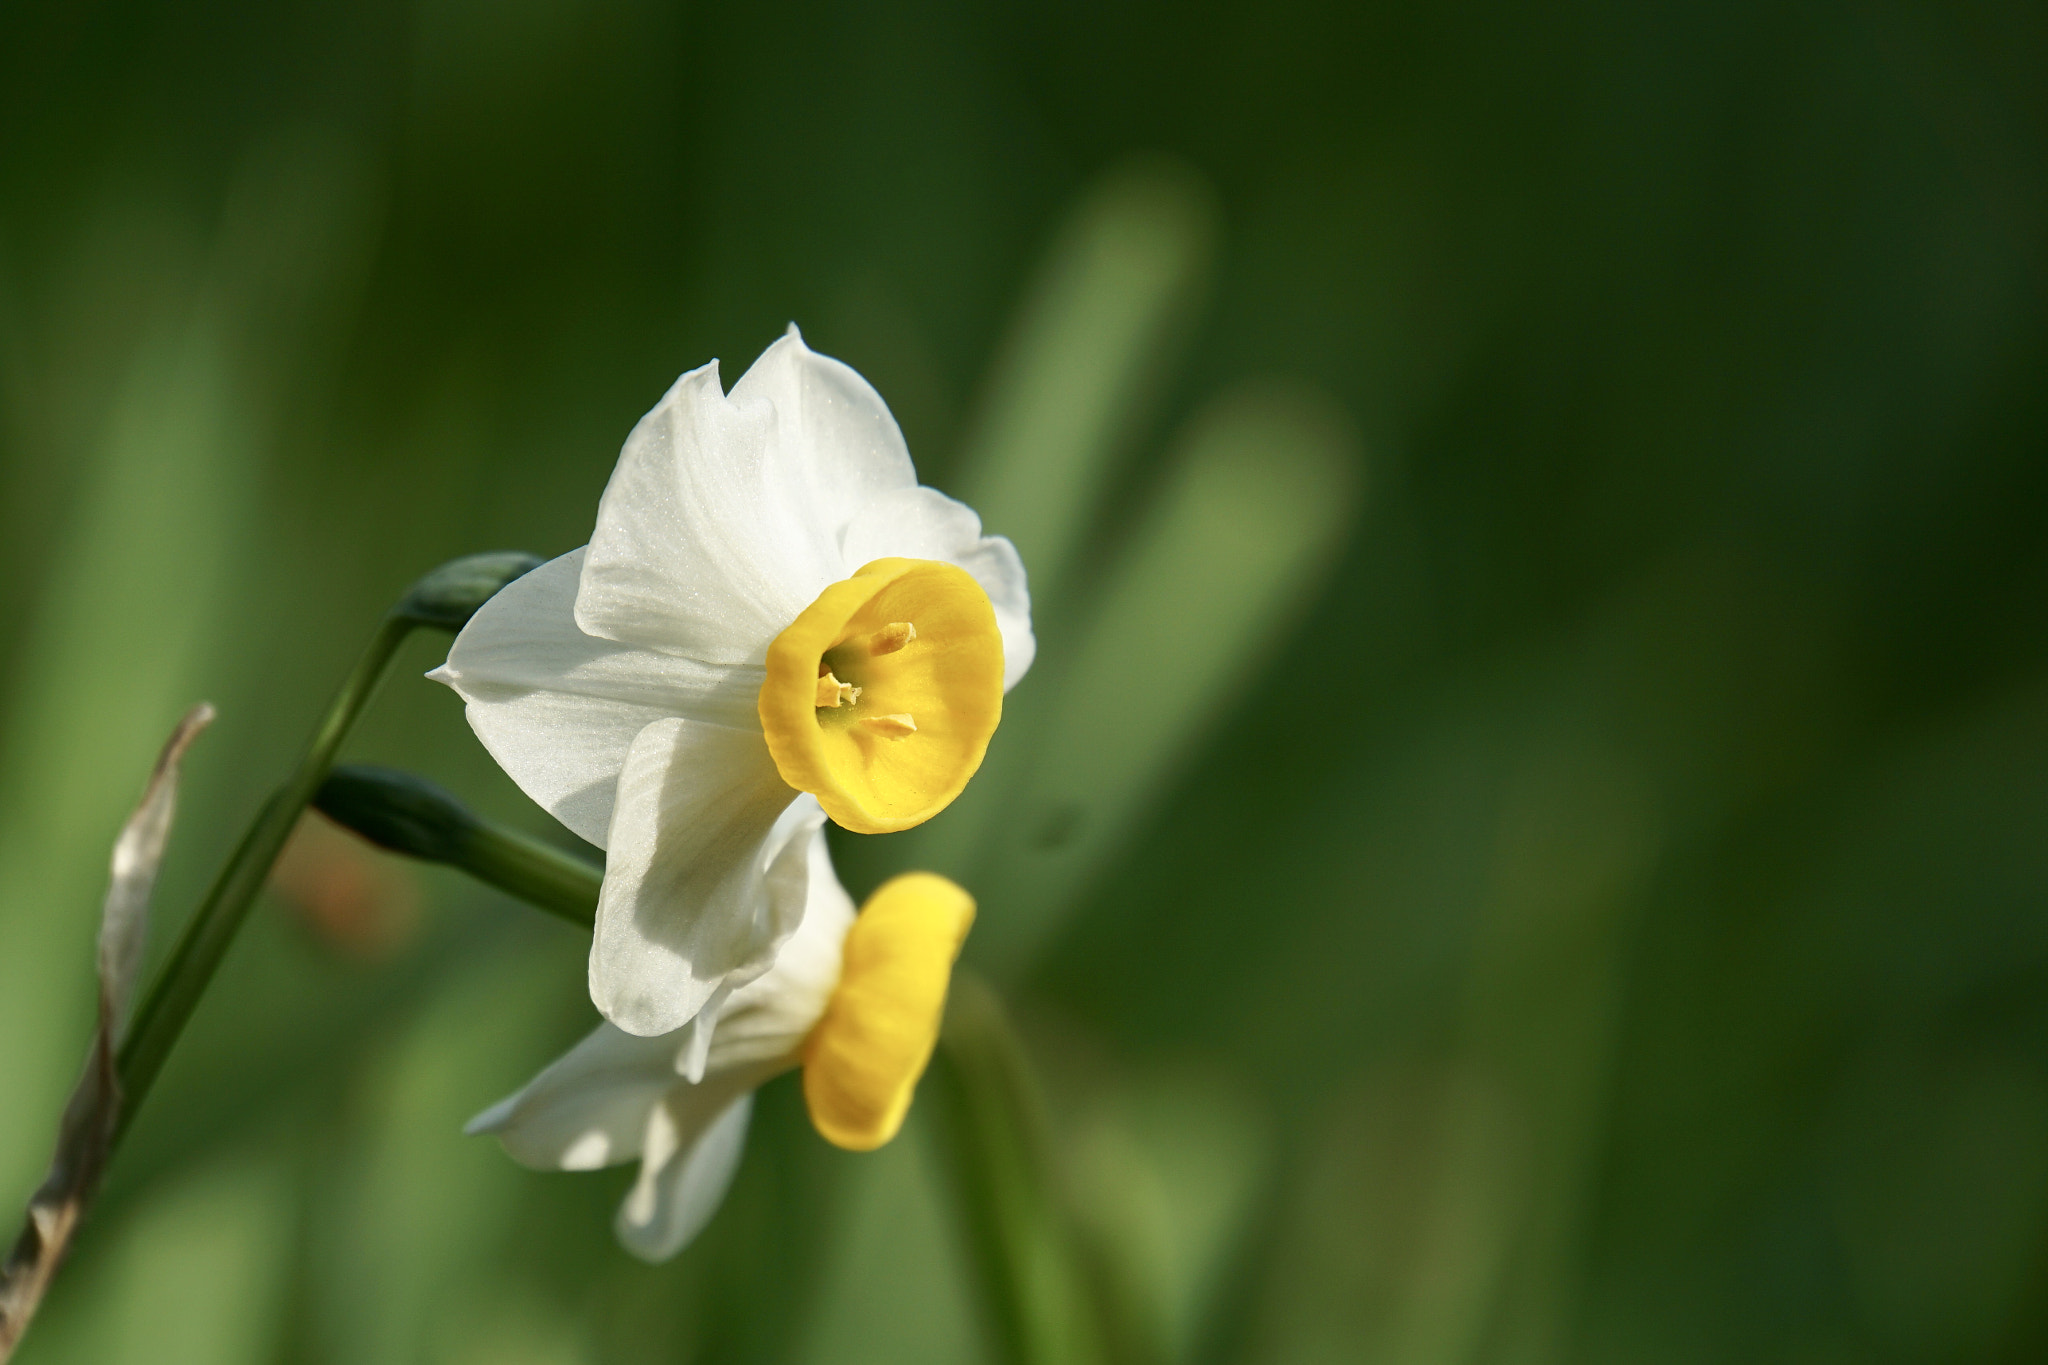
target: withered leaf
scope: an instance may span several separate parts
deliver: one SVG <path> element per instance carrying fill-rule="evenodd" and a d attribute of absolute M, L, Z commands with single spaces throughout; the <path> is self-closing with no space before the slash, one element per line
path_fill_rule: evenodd
<path fill-rule="evenodd" d="M 186 713 L 160 754 L 143 797 L 116 840 L 98 940 L 98 1022 L 87 1063 L 60 1120 L 56 1148 L 44 1181 L 29 1202 L 23 1228 L 0 1270 L 0 1365 L 10 1358 L 46 1292 L 101 1181 L 121 1112 L 121 1094 L 115 1063 L 116 1050 L 129 1010 L 147 934 L 149 906 L 174 814 L 180 762 L 188 745 L 215 718 L 212 706 L 202 702 Z"/>

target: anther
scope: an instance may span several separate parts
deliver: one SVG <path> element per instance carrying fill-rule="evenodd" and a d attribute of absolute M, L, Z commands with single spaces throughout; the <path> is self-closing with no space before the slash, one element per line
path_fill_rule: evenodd
<path fill-rule="evenodd" d="M 885 738 L 900 739 L 916 733 L 917 729 L 913 716 L 905 713 L 867 717 L 859 723 L 871 733 Z"/>
<path fill-rule="evenodd" d="M 828 670 L 817 679 L 814 705 L 819 708 L 836 708 L 857 703 L 861 689 L 841 682 Z"/>
<path fill-rule="evenodd" d="M 887 624 L 871 635 L 868 644 L 870 654 L 876 656 L 891 654 L 900 650 L 918 638 L 914 624 L 906 621 Z"/>

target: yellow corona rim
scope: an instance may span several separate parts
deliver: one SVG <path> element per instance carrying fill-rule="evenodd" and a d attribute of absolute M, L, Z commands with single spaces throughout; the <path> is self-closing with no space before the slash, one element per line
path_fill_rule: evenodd
<path fill-rule="evenodd" d="M 936 874 L 917 872 L 894 877 L 869 898 L 845 938 L 841 979 L 804 1047 L 804 1094 L 813 1123 L 827 1140 L 847 1150 L 870 1151 L 889 1141 L 900 1128 L 937 1038 L 952 967 L 975 913 L 974 901 L 960 886 Z"/>
<path fill-rule="evenodd" d="M 854 832 L 881 833 L 911 828 L 939 812 L 959 794 L 980 764 L 1002 713 L 1003 643 L 988 596 L 969 574 L 949 563 L 901 558 L 876 560 L 828 589 L 770 644 L 758 708 L 769 750 L 785 783 L 815 795 L 831 819 Z"/>

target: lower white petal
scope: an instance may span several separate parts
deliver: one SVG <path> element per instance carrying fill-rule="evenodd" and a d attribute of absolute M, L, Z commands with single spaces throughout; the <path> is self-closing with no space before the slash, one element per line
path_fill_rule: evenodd
<path fill-rule="evenodd" d="M 844 533 L 843 551 L 849 570 L 881 557 L 904 557 L 933 559 L 956 564 L 971 574 L 989 596 L 1004 640 L 1006 691 L 1025 675 L 1035 655 L 1027 580 L 1020 556 L 1007 538 L 982 536 L 979 518 L 971 508 L 931 488 L 919 486 L 894 490 L 874 497 L 864 504 Z"/>
<path fill-rule="evenodd" d="M 679 1087 L 669 1100 L 649 1114 L 648 1154 L 636 1183 L 620 1207 L 615 1225 L 620 1242 L 632 1253 L 651 1263 L 677 1255 L 698 1233 L 720 1206 L 740 1164 L 754 1097 L 750 1087 L 721 1107 L 713 1106 L 726 1092 L 697 1087 Z"/>
<path fill-rule="evenodd" d="M 505 587 L 482 607 L 455 640 L 446 664 L 427 675 L 452 687 L 467 703 L 467 717 L 481 741 L 521 789 L 581 837 L 604 846 L 618 773 L 634 737 L 653 720 L 676 715 L 742 728 L 758 726 L 758 694 L 764 673 L 759 667 L 715 665 L 596 637 L 578 628 L 573 612 L 586 550 L 579 549 L 541 566 Z"/>
<path fill-rule="evenodd" d="M 805 908 L 801 924 L 779 948 L 770 971 L 735 991 L 721 1009 L 706 1060 L 711 1071 L 782 1062 L 794 1058 L 823 1013 L 840 976 L 843 942 L 855 918 L 854 904 L 835 876 L 822 823 L 821 811 L 806 838 L 809 866 Z M 791 809 L 816 808 L 815 797 L 805 796 Z"/>
<path fill-rule="evenodd" d="M 803 915 L 808 876 L 808 835 L 823 815 L 783 783 L 760 733 L 668 717 L 648 725 L 633 741 L 618 782 L 616 805 L 608 836 L 608 864 L 596 918 L 590 962 L 591 998 L 605 1016 L 627 1032 L 645 1036 L 670 1032 L 684 1025 L 723 988 L 736 988 L 764 973 Z"/>
<path fill-rule="evenodd" d="M 676 1084 L 674 1040 L 637 1037 L 603 1023 L 572 1050 L 547 1067 L 517 1093 L 478 1115 L 464 1129 L 468 1134 L 495 1133 L 509 1155 L 522 1164 L 540 1170 L 589 1170 L 641 1157 L 649 1110 Z"/>
<path fill-rule="evenodd" d="M 676 1073 L 693 1084 L 703 1081 L 713 1041 L 726 1007 L 734 992 L 732 983 L 728 981 L 718 987 L 685 1025 L 672 1036 L 680 1042 L 675 1058 Z"/>

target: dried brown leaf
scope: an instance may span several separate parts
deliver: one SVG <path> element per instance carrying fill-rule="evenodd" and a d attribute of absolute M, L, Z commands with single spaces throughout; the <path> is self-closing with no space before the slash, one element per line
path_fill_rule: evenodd
<path fill-rule="evenodd" d="M 22 1230 L 0 1270 L 0 1365 L 10 1358 L 48 1288 L 99 1185 L 120 1118 L 121 1096 L 114 1056 L 128 1012 L 146 938 L 149 906 L 175 809 L 180 760 L 189 744 L 215 717 L 212 706 L 200 702 L 185 715 L 160 754 L 142 800 L 116 839 L 98 942 L 98 1024 L 85 1069 L 65 1108 L 47 1177 L 29 1202 Z"/>

